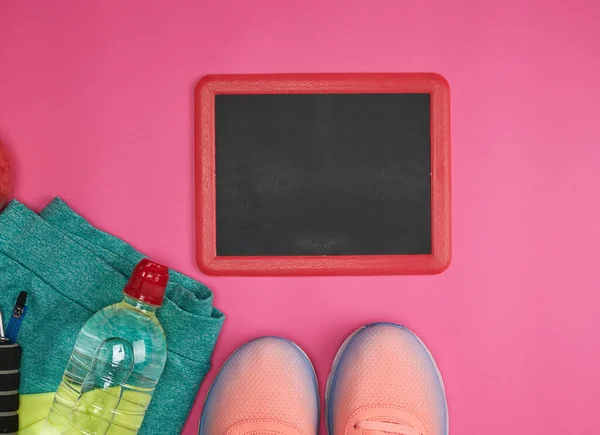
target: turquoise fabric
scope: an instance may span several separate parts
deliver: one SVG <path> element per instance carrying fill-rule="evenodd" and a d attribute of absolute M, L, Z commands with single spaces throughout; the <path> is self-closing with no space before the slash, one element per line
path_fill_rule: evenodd
<path fill-rule="evenodd" d="M 62 200 L 57 198 L 38 215 L 17 201 L 12 201 L 0 215 L 0 304 L 6 313 L 12 308 L 19 292 L 23 290 L 28 292 L 28 313 L 23 323 L 18 340 L 23 349 L 21 393 L 26 394 L 56 391 L 79 329 L 93 313 L 122 299 L 122 290 L 135 265 L 144 256 L 124 242 L 95 228 L 69 208 Z M 167 363 L 142 427 L 140 434 L 180 433 L 189 412 L 199 386 L 210 366 L 210 359 L 225 316 L 213 307 L 213 296 L 210 290 L 199 282 L 171 270 L 165 300 L 157 315 L 166 332 L 168 348 Z"/>

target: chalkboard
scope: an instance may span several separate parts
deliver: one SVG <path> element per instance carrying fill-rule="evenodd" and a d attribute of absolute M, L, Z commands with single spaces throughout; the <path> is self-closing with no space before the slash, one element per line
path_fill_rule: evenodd
<path fill-rule="evenodd" d="M 217 95 L 215 110 L 216 140 L 216 187 L 217 251 L 218 256 L 353 255 L 394 254 L 431 254 L 431 207 L 430 94 L 424 94 L 282 94 L 276 95 Z"/>
<path fill-rule="evenodd" d="M 446 268 L 450 261 L 449 180 L 449 95 L 447 82 L 438 75 L 417 74 L 357 75 L 235 76 L 211 76 L 201 81 L 196 90 L 197 222 L 199 265 L 206 273 L 238 275 L 438 273 Z"/>

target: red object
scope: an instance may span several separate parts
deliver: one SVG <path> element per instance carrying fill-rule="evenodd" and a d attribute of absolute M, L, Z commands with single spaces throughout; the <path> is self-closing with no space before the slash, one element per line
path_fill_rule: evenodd
<path fill-rule="evenodd" d="M 211 275 L 254 276 L 317 275 L 378 275 L 433 274 L 442 272 L 448 267 L 451 259 L 450 190 L 450 94 L 448 82 L 441 75 L 430 73 L 392 73 L 388 74 L 302 74 L 268 75 L 217 75 L 204 77 L 198 84 L 195 91 L 196 232 L 196 246 L 197 264 L 204 273 Z M 318 93 L 338 94 L 390 93 L 429 93 L 431 97 L 431 154 L 432 254 L 422 255 L 293 256 L 216 256 L 216 178 L 215 155 L 215 94 L 314 94 Z"/>
<path fill-rule="evenodd" d="M 124 289 L 124 293 L 143 302 L 153 305 L 160 306 L 162 303 L 169 278 L 169 272 L 168 268 L 148 259 L 142 259 L 136 266 L 129 280 Z"/>
<path fill-rule="evenodd" d="M 11 167 L 9 159 L 4 147 L 0 143 L 0 209 L 3 208 L 8 198 L 10 191 L 11 171 Z"/>

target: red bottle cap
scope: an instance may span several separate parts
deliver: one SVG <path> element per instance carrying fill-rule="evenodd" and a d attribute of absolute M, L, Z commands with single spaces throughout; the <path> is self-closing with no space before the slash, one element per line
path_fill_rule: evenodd
<path fill-rule="evenodd" d="M 145 303 L 157 306 L 161 306 L 169 277 L 169 272 L 168 268 L 148 259 L 143 259 L 137 265 L 124 289 L 124 293 Z"/>

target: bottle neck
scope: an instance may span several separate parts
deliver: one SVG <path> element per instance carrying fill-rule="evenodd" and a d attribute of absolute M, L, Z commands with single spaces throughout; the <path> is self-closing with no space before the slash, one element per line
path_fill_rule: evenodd
<path fill-rule="evenodd" d="M 125 294 L 123 302 L 143 312 L 155 313 L 158 308 L 158 306 L 146 303 L 142 301 Z"/>

